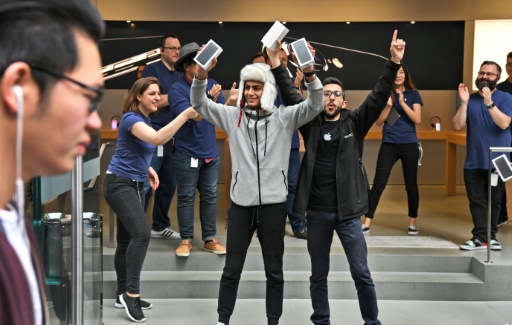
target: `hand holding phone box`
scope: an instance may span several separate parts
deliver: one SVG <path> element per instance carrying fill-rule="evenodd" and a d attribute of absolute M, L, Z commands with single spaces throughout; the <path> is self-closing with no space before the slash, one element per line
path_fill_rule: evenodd
<path fill-rule="evenodd" d="M 501 179 L 505 182 L 511 179 L 512 179 L 512 168 L 511 168 L 509 160 L 505 154 L 503 154 L 492 160 L 494 166 L 498 172 Z"/>
<path fill-rule="evenodd" d="M 212 40 L 210 39 L 209 41 L 202 50 L 202 51 L 198 53 L 194 59 L 194 61 L 198 64 L 205 70 L 207 70 L 211 63 L 213 59 L 217 57 L 222 53 L 223 49 L 217 44 Z"/>
<path fill-rule="evenodd" d="M 296 58 L 301 69 L 304 69 L 313 65 L 314 65 L 314 59 L 307 45 L 305 38 L 302 38 L 290 44 L 295 54 Z"/>
<path fill-rule="evenodd" d="M 286 35 L 289 31 L 285 26 L 278 21 L 277 20 L 261 40 L 264 46 L 274 51 L 277 45 L 277 40 L 282 41 L 282 40 Z"/>

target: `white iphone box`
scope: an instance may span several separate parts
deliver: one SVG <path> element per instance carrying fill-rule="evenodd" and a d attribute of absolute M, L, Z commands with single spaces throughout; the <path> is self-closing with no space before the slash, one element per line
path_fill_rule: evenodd
<path fill-rule="evenodd" d="M 290 44 L 296 57 L 299 65 L 301 69 L 304 69 L 313 65 L 314 65 L 314 59 L 307 45 L 306 39 L 302 38 Z"/>
<path fill-rule="evenodd" d="M 220 46 L 210 39 L 203 49 L 194 59 L 195 62 L 200 65 L 203 69 L 207 70 L 211 63 L 213 59 L 219 56 L 223 50 Z"/>
<path fill-rule="evenodd" d="M 283 24 L 278 21 L 276 21 L 266 34 L 264 36 L 261 41 L 265 47 L 266 47 L 274 51 L 277 45 L 277 40 L 282 41 L 282 40 L 286 35 L 289 31 Z"/>
<path fill-rule="evenodd" d="M 504 183 L 512 178 L 512 168 L 511 168 L 509 160 L 505 154 L 502 154 L 492 160 L 494 166 L 498 172 Z"/>

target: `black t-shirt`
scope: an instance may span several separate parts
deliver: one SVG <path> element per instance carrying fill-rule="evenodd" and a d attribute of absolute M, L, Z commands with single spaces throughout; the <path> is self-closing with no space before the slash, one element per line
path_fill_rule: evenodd
<path fill-rule="evenodd" d="M 324 121 L 321 130 L 320 140 L 319 140 L 313 173 L 313 177 L 308 207 L 309 209 L 327 211 L 337 211 L 336 171 L 336 161 L 340 138 L 339 120 L 337 121 Z"/>
<path fill-rule="evenodd" d="M 501 83 L 500 82 L 497 86 L 497 89 L 502 91 L 504 92 L 508 92 L 508 93 L 512 94 L 512 84 L 507 78 L 506 80 Z"/>

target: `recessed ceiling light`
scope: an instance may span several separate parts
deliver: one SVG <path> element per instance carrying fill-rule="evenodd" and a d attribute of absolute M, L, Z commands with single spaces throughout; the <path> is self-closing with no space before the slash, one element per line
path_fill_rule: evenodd
<path fill-rule="evenodd" d="M 415 21 L 411 21 L 411 24 L 415 24 Z"/>
<path fill-rule="evenodd" d="M 127 20 L 126 22 L 129 23 L 131 23 L 131 20 Z"/>
<path fill-rule="evenodd" d="M 347 21 L 346 24 L 351 24 L 351 22 L 349 21 Z"/>
<path fill-rule="evenodd" d="M 282 24 L 285 25 L 288 23 L 285 21 L 283 21 Z"/>
<path fill-rule="evenodd" d="M 221 21 L 217 22 L 221 25 L 224 23 Z"/>

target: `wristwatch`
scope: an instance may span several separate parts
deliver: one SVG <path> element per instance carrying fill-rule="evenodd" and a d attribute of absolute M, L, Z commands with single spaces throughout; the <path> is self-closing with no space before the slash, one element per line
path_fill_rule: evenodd
<path fill-rule="evenodd" d="M 491 103 L 491 104 L 486 106 L 488 110 L 489 109 L 490 109 L 496 106 L 495 103 Z"/>

